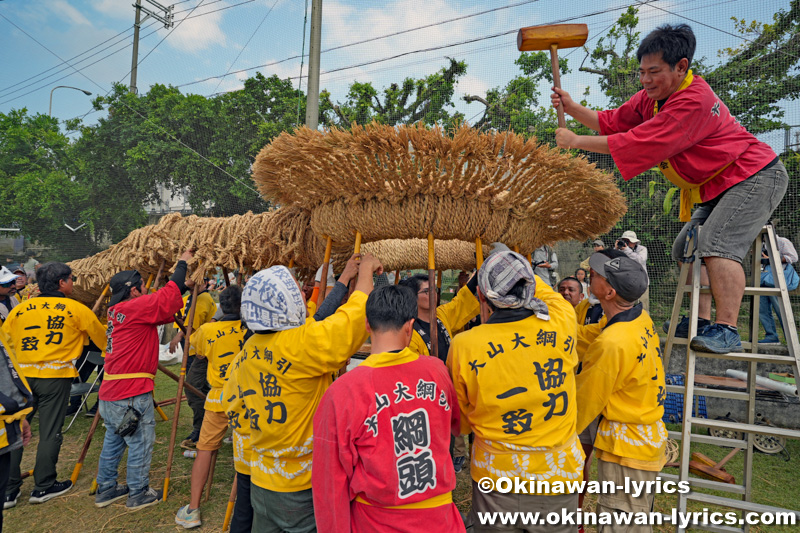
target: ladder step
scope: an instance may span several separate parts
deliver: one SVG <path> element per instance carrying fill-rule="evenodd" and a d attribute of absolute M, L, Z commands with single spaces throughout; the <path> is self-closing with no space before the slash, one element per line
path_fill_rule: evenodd
<path fill-rule="evenodd" d="M 791 513 L 800 519 L 800 511 L 760 504 L 752 502 L 729 498 L 710 494 L 700 493 L 693 491 L 683 497 L 695 501 L 737 509 L 751 512 L 762 513 Z"/>
<path fill-rule="evenodd" d="M 749 394 L 745 392 L 705 388 L 695 386 L 694 391 L 695 396 L 703 396 L 736 400 L 749 401 Z M 666 388 L 667 392 L 681 394 L 685 394 L 685 386 L 681 385 L 667 385 Z"/>
<path fill-rule="evenodd" d="M 765 287 L 754 287 L 745 287 L 744 291 L 744 295 L 757 296 L 761 296 L 780 295 L 781 292 L 779 288 Z M 708 294 L 711 292 L 710 287 L 706 286 L 700 286 L 700 294 Z M 684 293 L 691 293 L 693 287 L 686 285 L 683 290 Z"/>
<path fill-rule="evenodd" d="M 692 434 L 691 437 L 691 443 L 695 442 L 705 444 L 710 444 L 725 447 L 745 449 L 747 446 L 746 440 L 730 439 L 722 437 L 715 437 L 710 435 Z M 669 438 L 674 440 L 681 441 L 682 437 L 681 432 L 675 431 L 668 431 Z"/>
<path fill-rule="evenodd" d="M 758 353 L 738 352 L 733 352 L 725 354 L 719 354 L 708 352 L 695 351 L 695 355 L 698 357 L 720 359 L 762 363 L 771 363 L 785 365 L 795 365 L 795 360 L 787 355 Z"/>
<path fill-rule="evenodd" d="M 709 427 L 721 429 L 760 434 L 793 439 L 800 439 L 800 430 L 794 430 L 766 425 L 761 425 L 733 422 L 722 420 L 715 420 L 693 417 L 688 421 L 692 424 L 705 427 Z"/>
<path fill-rule="evenodd" d="M 697 488 L 717 490 L 737 494 L 744 495 L 746 491 L 745 487 L 741 485 L 724 483 L 700 478 L 691 477 L 689 480 L 692 488 Z M 657 475 L 664 481 L 673 481 L 678 482 L 680 479 L 678 475 L 674 474 L 667 474 L 662 472 Z"/>

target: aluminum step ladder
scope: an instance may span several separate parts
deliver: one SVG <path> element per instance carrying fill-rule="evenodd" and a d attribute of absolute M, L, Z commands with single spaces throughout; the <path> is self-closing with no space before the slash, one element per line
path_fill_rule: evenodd
<path fill-rule="evenodd" d="M 754 503 L 752 496 L 754 438 L 756 434 L 787 438 L 800 439 L 800 431 L 756 424 L 756 373 L 759 362 L 793 366 L 795 377 L 800 377 L 800 346 L 774 229 L 771 225 L 765 225 L 755 240 L 752 250 L 752 283 L 745 288 L 744 297 L 751 296 L 750 342 L 742 341 L 742 352 L 723 355 L 696 351 L 689 346 L 690 340 L 697 335 L 697 323 L 700 293 L 710 293 L 710 288 L 701 286 L 701 268 L 692 269 L 692 285 L 687 285 L 691 266 L 695 262 L 695 245 L 700 227 L 693 228 L 688 234 L 664 354 L 664 367 L 666 372 L 673 345 L 686 345 L 686 373 L 684 385 L 667 385 L 667 392 L 684 394 L 682 431 L 669 433 L 670 438 L 682 441 L 679 475 L 660 473 L 662 480 L 689 481 L 692 490 L 687 494 L 678 494 L 677 512 L 686 513 L 688 501 L 700 502 L 705 506 L 712 505 L 724 507 L 723 512 L 741 510 L 740 518 L 747 512 L 794 512 L 800 524 L 800 511 L 785 509 Z M 747 392 L 701 388 L 698 395 L 722 398 L 747 402 L 747 423 L 699 418 L 694 416 L 696 363 L 698 357 L 713 358 L 747 362 Z M 745 450 L 743 484 L 730 484 L 689 476 L 689 468 L 692 443 L 705 443 Z M 779 308 L 785 329 L 788 353 L 777 355 L 758 353 L 759 301 L 761 295 L 778 297 Z M 765 245 L 777 288 L 760 287 L 760 276 L 762 241 Z M 680 318 L 680 312 L 686 293 L 690 303 L 688 339 L 676 338 L 675 331 Z M 748 532 L 750 526 L 746 523 L 738 527 L 692 522 L 690 528 L 719 532 Z M 691 434 L 694 426 L 743 433 L 743 440 L 707 435 Z M 696 491 L 698 488 L 731 493 L 730 498 Z M 676 524 L 676 531 L 684 531 Z"/>

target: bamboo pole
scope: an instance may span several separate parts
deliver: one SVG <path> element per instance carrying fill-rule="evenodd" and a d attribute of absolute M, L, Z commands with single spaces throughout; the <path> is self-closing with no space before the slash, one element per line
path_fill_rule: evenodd
<path fill-rule="evenodd" d="M 289 269 L 291 269 L 293 268 L 295 263 L 294 258 L 290 258 L 288 266 Z"/>
<path fill-rule="evenodd" d="M 518 245 L 514 245 L 512 249 L 515 253 L 519 253 L 519 247 Z"/>
<path fill-rule="evenodd" d="M 436 283 L 435 257 L 434 238 L 433 233 L 428 233 L 428 281 L 430 313 L 429 317 L 431 346 L 430 349 L 430 356 L 439 357 L 438 342 L 438 323 L 436 315 L 437 300 Z"/>
<path fill-rule="evenodd" d="M 243 267 L 241 268 L 239 268 L 236 275 L 236 285 L 241 286 L 243 271 Z"/>
<path fill-rule="evenodd" d="M 237 496 L 238 486 L 237 487 L 238 477 L 238 473 L 236 473 L 234 477 L 233 484 L 227 505 L 222 529 L 223 532 L 227 532 L 229 529 L 232 516 Z"/>
<path fill-rule="evenodd" d="M 223 266 L 222 269 L 224 279 L 225 283 L 225 287 L 227 288 L 230 286 L 229 273 L 226 267 Z"/>
<path fill-rule="evenodd" d="M 204 502 L 208 502 L 210 498 L 212 483 L 213 485 L 213 478 L 217 461 L 218 455 L 218 450 L 214 450 L 212 453 L 210 469 L 208 475 L 206 487 L 206 492 Z"/>
<path fill-rule="evenodd" d="M 331 237 L 326 237 L 327 241 L 324 256 L 321 274 L 318 301 L 319 305 L 321 305 L 325 298 L 327 290 L 327 279 L 332 247 L 332 241 Z"/>
<path fill-rule="evenodd" d="M 110 285 L 106 284 L 101 294 L 96 301 L 92 308 L 92 314 L 96 314 L 100 307 L 104 298 L 109 294 Z"/>
<path fill-rule="evenodd" d="M 160 285 L 162 278 L 163 271 L 165 264 L 165 259 L 162 258 L 160 263 L 158 272 L 155 279 L 153 287 L 153 292 L 157 291 Z"/>
<path fill-rule="evenodd" d="M 174 373 L 165 367 L 163 364 L 159 363 L 157 369 L 176 382 L 180 380 L 179 376 Z M 206 398 L 206 394 L 203 393 L 190 384 L 184 382 L 184 388 L 188 391 L 204 399 Z M 174 397 L 172 400 L 174 404 Z M 172 405 L 170 404 L 163 404 L 166 405 Z M 183 400 L 186 397 L 182 397 Z"/>
<path fill-rule="evenodd" d="M 354 255 L 357 255 L 361 253 L 361 244 L 362 236 L 359 230 L 356 233 L 354 245 Z M 349 290 L 349 294 L 351 296 L 355 289 L 357 282 L 358 277 L 357 275 L 351 280 Z M 347 367 L 350 361 L 350 358 L 348 358 L 344 366 L 337 372 L 337 377 L 341 377 L 345 373 L 347 372 Z"/>
<path fill-rule="evenodd" d="M 187 363 L 190 346 L 190 340 L 195 312 L 197 305 L 197 298 L 199 290 L 199 284 L 195 283 L 193 290 L 192 303 L 189 312 L 185 338 L 181 370 L 178 382 L 178 390 L 175 398 L 180 398 L 183 394 Z M 171 472 L 174 455 L 174 450 L 181 403 L 176 401 L 168 451 L 167 462 L 167 466 L 163 488 L 163 501 L 167 500 Z"/>
<path fill-rule="evenodd" d="M 400 280 L 400 269 L 397 269 L 395 272 L 395 278 L 394 283 L 395 285 L 399 284 Z"/>
<path fill-rule="evenodd" d="M 99 424 L 100 418 L 99 408 L 94 417 L 77 462 L 74 468 L 70 479 L 74 485 L 76 483 L 83 465 L 84 461 L 89 449 L 94 434 Z"/>
<path fill-rule="evenodd" d="M 476 266 L 478 270 L 480 269 L 484 260 L 483 253 L 482 243 L 481 238 L 477 238 L 475 242 L 476 242 Z M 488 320 L 489 316 L 488 310 L 485 305 L 480 305 L 480 314 L 481 324 L 485 324 Z"/>

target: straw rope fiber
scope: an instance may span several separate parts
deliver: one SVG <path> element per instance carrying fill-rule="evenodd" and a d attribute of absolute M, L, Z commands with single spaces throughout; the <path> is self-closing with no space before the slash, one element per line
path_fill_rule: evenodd
<path fill-rule="evenodd" d="M 224 218 L 191 216 L 183 217 L 178 213 L 166 215 L 156 224 L 134 230 L 125 239 L 96 255 L 68 263 L 77 277 L 74 287 L 73 297 L 89 305 L 94 303 L 111 277 L 121 270 L 136 269 L 146 278 L 151 274 L 156 274 L 162 258 L 165 262 L 165 273 L 171 271 L 182 252 L 188 249 L 196 250 L 189 264 L 194 280 L 200 282 L 207 271 L 212 271 L 219 266 L 231 270 L 247 268 L 258 270 L 277 264 L 288 264 L 290 260 L 294 260 L 299 276 L 309 276 L 323 260 L 324 244 L 310 229 L 310 212 L 292 205 L 282 209 L 258 214 L 248 213 Z"/>
<path fill-rule="evenodd" d="M 263 196 L 284 205 L 297 205 L 311 211 L 311 227 L 318 236 L 328 235 L 339 247 L 351 243 L 357 230 L 361 232 L 363 241 L 424 238 L 431 232 L 437 239 L 473 242 L 478 236 L 486 242 L 501 241 L 527 254 L 543 244 L 570 239 L 585 240 L 608 231 L 626 211 L 625 200 L 610 174 L 598 170 L 588 160 L 510 132 L 481 133 L 465 125 L 455 130 L 450 138 L 439 127 L 411 126 L 387 126 L 374 123 L 364 127 L 354 125 L 351 131 L 333 129 L 325 133 L 303 127 L 277 137 L 257 155 L 252 175 Z"/>

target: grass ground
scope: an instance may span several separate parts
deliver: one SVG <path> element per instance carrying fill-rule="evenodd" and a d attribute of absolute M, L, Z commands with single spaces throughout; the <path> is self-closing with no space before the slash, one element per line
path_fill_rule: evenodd
<path fill-rule="evenodd" d="M 39 505 L 30 505 L 26 500 L 33 485 L 32 479 L 25 480 L 18 506 L 4 512 L 5 530 L 13 533 L 36 532 L 79 533 L 88 532 L 139 532 L 184 531 L 173 522 L 178 508 L 188 503 L 192 459 L 183 458 L 181 449 L 176 445 L 168 500 L 152 507 L 135 512 L 127 512 L 123 501 L 102 509 L 96 508 L 89 489 L 94 476 L 105 430 L 101 426 L 96 433 L 77 484 L 67 495 Z M 796 509 L 800 507 L 800 486 L 797 482 L 798 470 L 796 466 L 800 453 L 800 442 L 791 441 L 786 445 L 790 462 L 785 460 L 787 455 L 767 455 L 756 453 L 754 463 L 754 501 L 763 504 Z M 210 501 L 202 505 L 203 525 L 197 532 L 220 532 L 234 474 L 230 445 L 223 445 L 216 468 Z M 69 479 L 90 425 L 91 419 L 80 416 L 65 435 L 59 462 L 59 479 Z M 151 485 L 160 489 L 163 485 L 172 420 L 156 422 L 156 441 L 150 475 Z M 468 512 L 471 505 L 471 483 L 468 465 L 457 477 L 457 486 L 452 498 L 462 512 Z M 175 396 L 176 384 L 160 373 L 156 381 L 156 398 L 160 400 Z M 185 403 L 181 407 L 177 443 L 190 432 L 191 411 Z M 725 456 L 729 450 L 709 445 L 694 445 L 693 449 L 717 460 Z M 36 442 L 36 421 L 33 422 L 34 438 L 24 454 L 22 466 L 24 470 L 33 468 Z M 676 496 L 661 495 L 656 498 L 656 510 L 668 514 L 676 503 Z M 743 455 L 739 454 L 725 467 L 735 477 L 737 482 L 741 482 Z M 796 531 L 796 527 L 763 526 L 751 528 L 754 533 Z M 595 509 L 596 497 L 588 494 L 583 508 L 589 510 Z M 120 467 L 120 481 L 125 479 L 125 457 Z M 670 526 L 654 528 L 660 532 L 673 531 Z M 175 406 L 167 406 L 164 411 L 171 417 Z M 690 510 L 702 511 L 702 506 L 691 504 Z M 592 479 L 597 479 L 595 463 Z M 677 469 L 666 469 L 673 474 Z"/>

